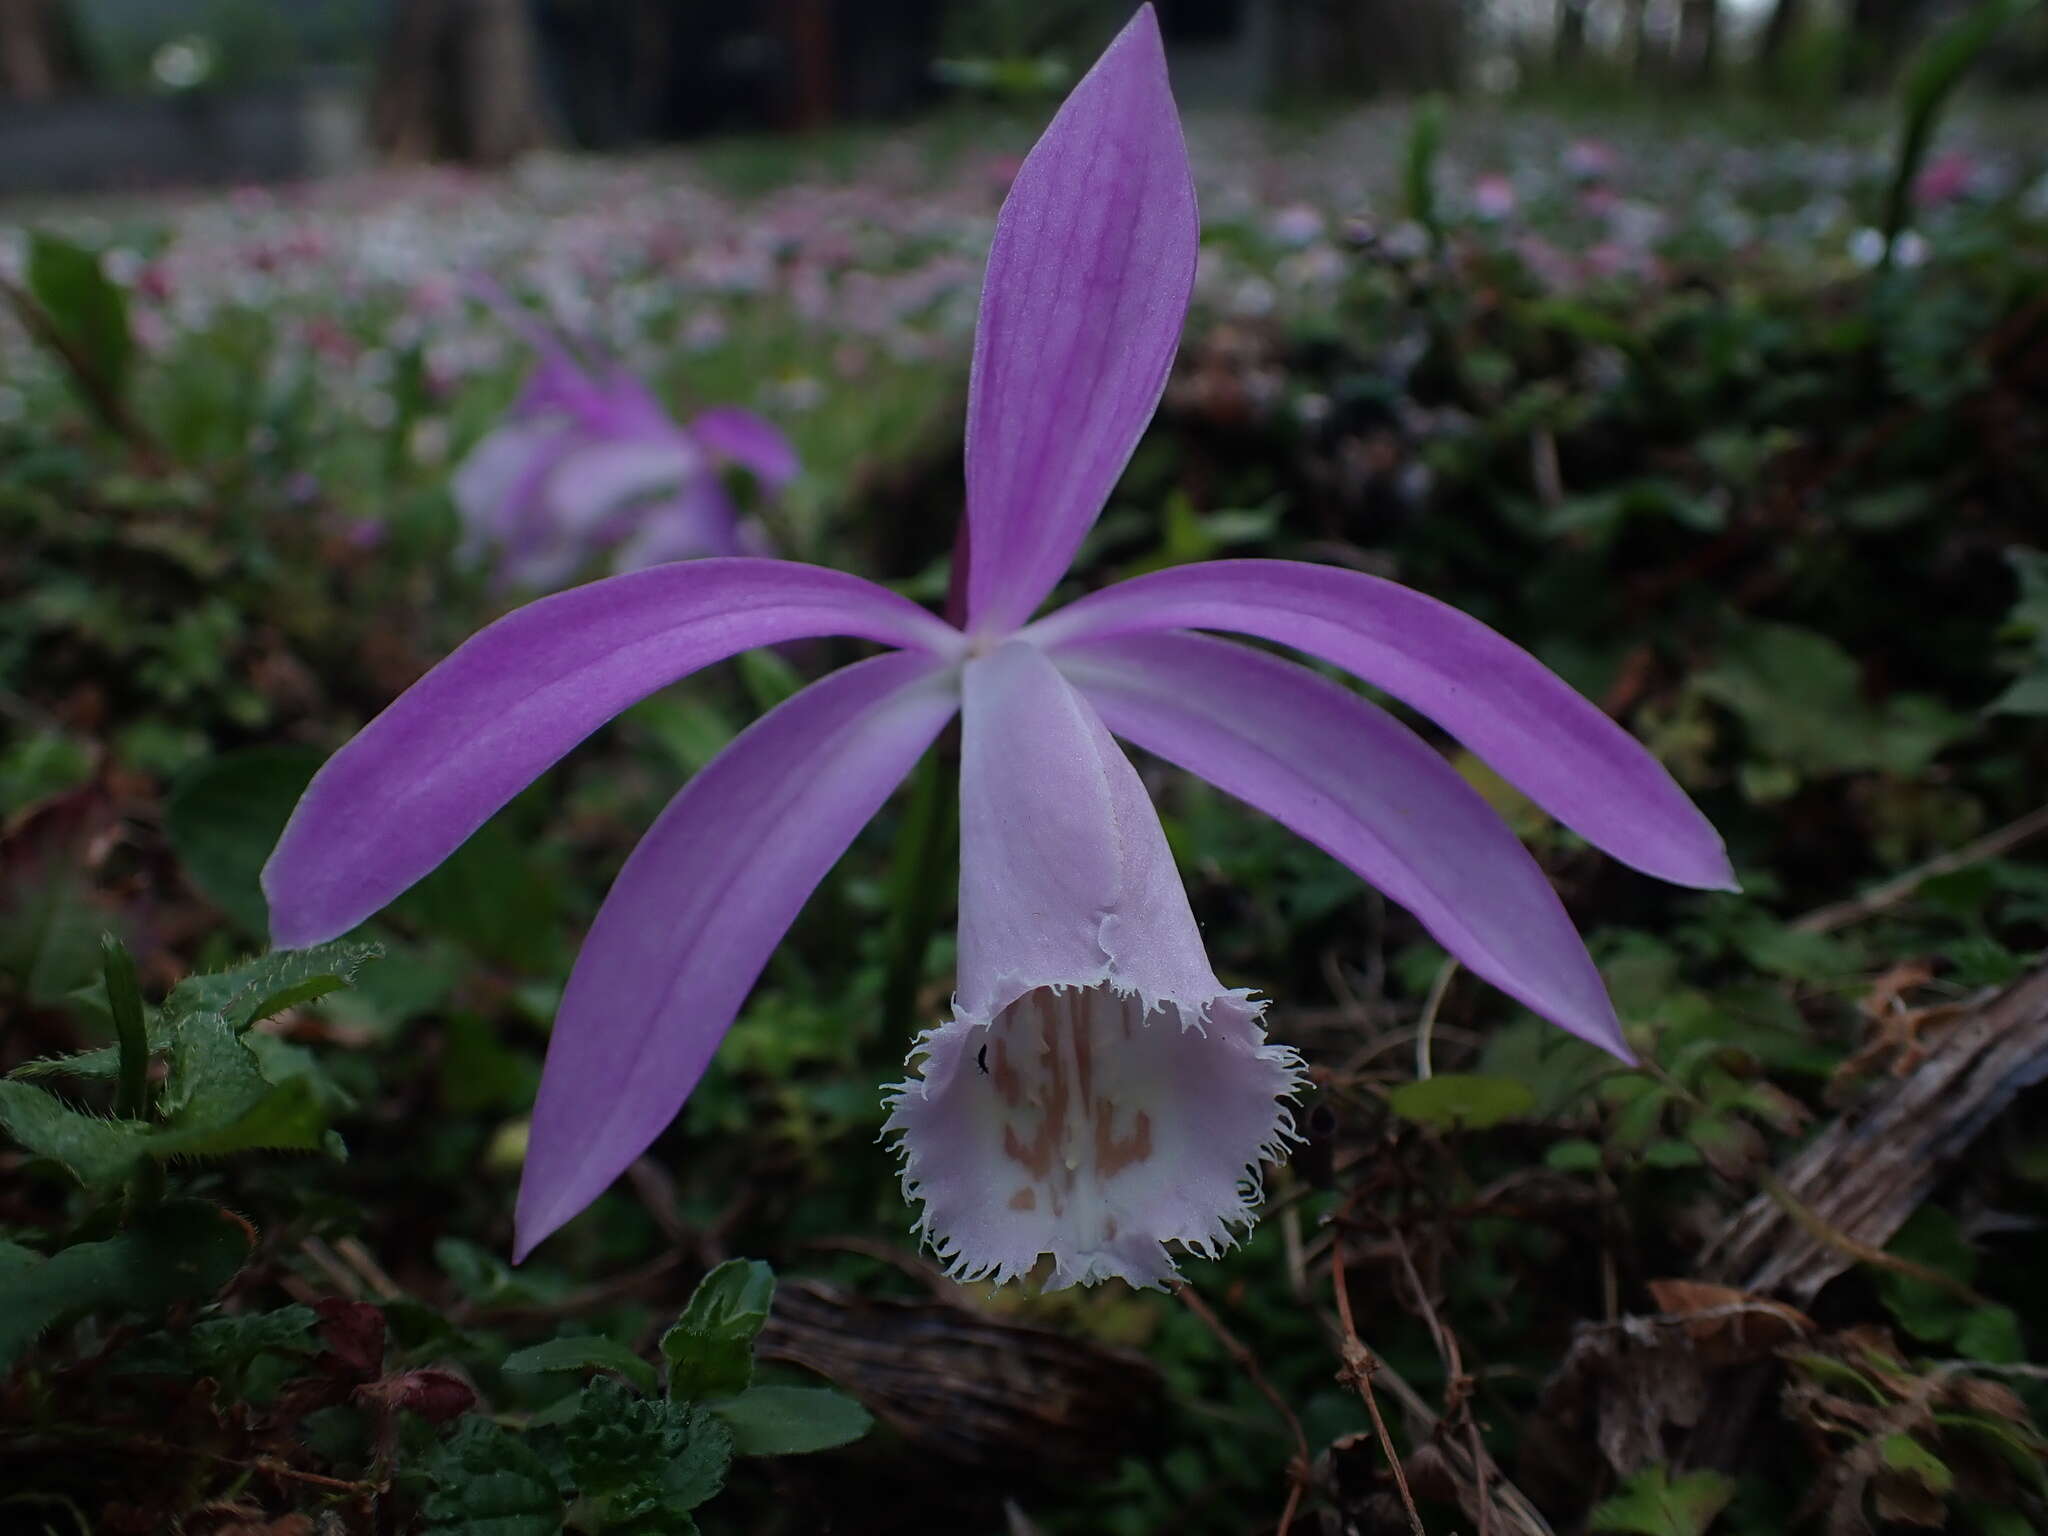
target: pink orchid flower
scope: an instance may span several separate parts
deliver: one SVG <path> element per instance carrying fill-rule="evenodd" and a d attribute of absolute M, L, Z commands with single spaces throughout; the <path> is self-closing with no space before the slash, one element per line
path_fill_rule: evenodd
<path fill-rule="evenodd" d="M 836 633 L 891 648 L 816 681 L 751 726 L 683 788 L 628 859 L 590 931 L 563 998 L 536 1106 L 516 1222 L 520 1256 L 593 1200 L 674 1117 L 806 897 L 957 712 L 962 716 L 958 973 L 952 1018 L 920 1036 L 890 1119 L 923 1232 L 957 1275 L 1011 1279 L 1051 1255 L 1050 1285 L 1172 1277 L 1172 1246 L 1214 1254 L 1252 1217 L 1260 1165 L 1287 1141 L 1299 1060 L 1265 1039 L 1259 1003 L 1214 976 L 1154 808 L 1116 735 L 1200 775 L 1294 829 L 1409 909 L 1464 964 L 1549 1019 L 1624 1058 L 1628 1051 L 1599 974 L 1541 869 L 1475 790 L 1417 735 L 1350 690 L 1294 661 L 1193 630 L 1232 631 L 1313 654 L 1422 709 L 1588 840 L 1654 876 L 1705 888 L 1731 884 L 1719 837 L 1661 767 L 1607 716 L 1499 634 L 1429 597 L 1355 571 L 1273 560 L 1222 561 L 1157 571 L 1099 591 L 1034 622 L 1119 477 L 1162 394 L 1188 304 L 1199 238 L 1194 195 L 1155 18 L 1146 6 L 1080 83 L 1021 168 L 998 221 L 983 291 L 969 397 L 963 627 L 853 576 L 797 563 L 715 558 L 618 576 L 537 601 L 474 636 L 342 749 L 311 784 L 264 874 L 278 944 L 306 945 L 346 931 L 398 895 L 599 723 L 656 688 L 745 648 Z"/>
<path fill-rule="evenodd" d="M 542 360 L 503 422 L 480 440 L 454 474 L 451 490 L 462 525 L 465 558 L 489 562 L 500 581 L 532 588 L 556 587 L 602 556 L 625 571 L 676 559 L 770 553 L 760 532 L 742 519 L 720 476 L 723 465 L 747 468 L 767 495 L 782 490 L 799 470 L 794 451 L 776 427 L 749 412 L 727 407 L 709 409 L 681 427 L 642 383 L 623 369 L 586 367 L 559 338 L 522 324 Z"/>

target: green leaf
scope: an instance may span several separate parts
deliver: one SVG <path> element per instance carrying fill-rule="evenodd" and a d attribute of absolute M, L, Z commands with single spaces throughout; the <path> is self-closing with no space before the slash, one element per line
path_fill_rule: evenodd
<path fill-rule="evenodd" d="M 1458 1126 L 1483 1130 L 1531 1114 L 1535 1107 L 1535 1094 L 1518 1079 L 1470 1074 L 1443 1073 L 1395 1087 L 1389 1094 L 1389 1104 L 1402 1118 L 1445 1130 Z"/>
<path fill-rule="evenodd" d="M 1440 150 L 1445 111 L 1443 98 L 1431 94 L 1414 105 L 1402 168 L 1405 214 L 1428 233 L 1433 247 L 1441 243 L 1442 231 L 1436 196 L 1436 165 Z"/>
<path fill-rule="evenodd" d="M 256 1056 L 221 1014 L 201 1013 L 182 1020 L 176 1027 L 163 1099 L 165 1126 L 152 1135 L 146 1148 L 159 1159 L 224 1155 L 247 1150 L 335 1150 L 326 1132 L 325 1115 L 314 1080 L 299 1075 L 274 1083 L 266 1077 Z"/>
<path fill-rule="evenodd" d="M 2031 673 L 2016 680 L 1986 707 L 1986 713 L 2035 716 L 2048 715 L 2048 669 Z"/>
<path fill-rule="evenodd" d="M 1740 625 L 1725 644 L 1716 665 L 1693 680 L 1698 693 L 1731 709 L 1747 727 L 1751 749 L 1771 762 L 1814 776 L 1876 769 L 1906 777 L 1921 773 L 1936 754 L 1970 728 L 1970 722 L 1930 696 L 1899 693 L 1879 705 L 1864 697 L 1861 670 L 1854 658 L 1833 640 L 1810 629 L 1751 620 Z"/>
<path fill-rule="evenodd" d="M 736 1454 L 754 1456 L 808 1453 L 847 1444 L 864 1436 L 872 1426 L 872 1418 L 859 1402 L 833 1389 L 755 1385 L 737 1397 L 707 1405 L 731 1430 Z"/>
<path fill-rule="evenodd" d="M 106 933 L 101 940 L 104 984 L 111 1018 L 119 1040 L 117 1049 L 119 1084 L 115 1107 L 117 1118 L 139 1120 L 146 1118 L 150 1056 L 144 1015 L 133 958 L 115 936 Z"/>
<path fill-rule="evenodd" d="M 20 810 L 87 782 L 93 773 L 93 749 L 73 738 L 54 730 L 30 731 L 0 752 L 0 821 L 11 821 Z"/>
<path fill-rule="evenodd" d="M 149 1055 L 162 1056 L 170 1050 L 178 1023 L 188 1017 L 204 1013 L 220 1014 L 237 1030 L 354 983 L 363 965 L 383 955 L 382 947 L 373 943 L 338 941 L 301 951 L 278 951 L 225 971 L 189 977 L 174 988 L 145 1029 Z M 60 1075 L 112 1079 L 121 1066 L 118 1048 L 108 1047 L 69 1055 L 30 1060 L 9 1075 L 26 1080 Z"/>
<path fill-rule="evenodd" d="M 765 712 L 779 706 L 801 688 L 804 680 L 794 667 L 777 652 L 762 647 L 741 652 L 735 660 L 742 681 L 756 709 Z"/>
<path fill-rule="evenodd" d="M 312 1356 L 324 1347 L 315 1330 L 318 1319 L 312 1307 L 293 1305 L 269 1312 L 211 1317 L 186 1328 L 149 1335 L 122 1349 L 115 1367 L 125 1374 L 184 1375 L 218 1381 L 231 1397 L 247 1396 L 250 1367 L 265 1356 Z"/>
<path fill-rule="evenodd" d="M 677 1321 L 662 1337 L 661 1350 L 668 1367 L 669 1396 L 684 1401 L 734 1397 L 744 1391 L 752 1379 L 752 1345 L 768 1317 L 775 1285 L 772 1268 L 758 1261 L 734 1259 L 717 1266 L 700 1282 Z"/>
<path fill-rule="evenodd" d="M 314 1331 L 318 1318 L 311 1306 L 294 1304 L 268 1312 L 218 1317 L 195 1323 L 185 1335 L 195 1363 L 203 1374 L 221 1376 L 234 1371 L 263 1353 L 317 1354 L 323 1346 Z"/>
<path fill-rule="evenodd" d="M 621 1344 L 600 1334 L 559 1338 L 516 1351 L 503 1362 L 503 1370 L 513 1373 L 579 1372 L 592 1369 L 611 1371 L 623 1375 L 643 1393 L 653 1393 L 657 1387 L 656 1368 Z"/>
<path fill-rule="evenodd" d="M 493 1421 L 472 1417 L 427 1457 L 422 1468 L 434 1487 L 421 1506 L 428 1530 L 463 1536 L 559 1536 L 563 1529 L 563 1495 L 545 1461 L 518 1436 Z"/>
<path fill-rule="evenodd" d="M 637 1397 L 613 1377 L 598 1377 L 581 1395 L 576 1413 L 561 1428 L 564 1449 L 580 1497 L 601 1501 L 610 1517 L 631 1520 L 662 1510 L 681 1515 L 719 1492 L 732 1454 L 732 1436 L 720 1420 L 701 1408 L 666 1399 Z"/>
<path fill-rule="evenodd" d="M 1698 1166 L 1705 1160 L 1700 1148 L 1692 1142 L 1667 1138 L 1653 1142 L 1643 1150 L 1642 1159 L 1646 1166 L 1663 1169 L 1673 1169 Z"/>
<path fill-rule="evenodd" d="M 1545 1152 L 1544 1164 L 1554 1171 L 1568 1173 L 1597 1171 L 1603 1164 L 1604 1156 L 1597 1143 L 1583 1138 L 1571 1138 L 1554 1144 Z"/>
<path fill-rule="evenodd" d="M 1943 1435 L 1962 1434 L 1971 1436 L 2003 1459 L 2017 1472 L 2029 1479 L 2037 1489 L 2048 1492 L 2048 1443 L 2028 1424 L 2021 1424 L 1993 1414 L 1958 1414 L 1937 1412 L 1932 1420 Z"/>
<path fill-rule="evenodd" d="M 1991 1364 L 2008 1365 L 2023 1363 L 2026 1355 L 2018 1317 L 2012 1308 L 2001 1304 L 1974 1308 L 1957 1328 L 1954 1335 L 1954 1344 L 1959 1355 Z"/>
<path fill-rule="evenodd" d="M 192 1157 L 219 1157 L 247 1151 L 286 1151 L 321 1152 L 338 1158 L 344 1154 L 339 1140 L 328 1132 L 326 1112 L 313 1079 L 297 1077 L 267 1088 L 260 1098 L 232 1116 L 205 1118 L 187 1127 L 159 1132 L 146 1143 L 152 1155 L 163 1160 Z"/>
<path fill-rule="evenodd" d="M 474 833 L 460 848 L 395 904 L 396 910 L 428 932 L 448 938 L 498 963 L 518 969 L 545 967 L 557 941 L 558 887 L 536 867 L 533 841 L 515 830 L 518 807 L 499 814 Z"/>
<path fill-rule="evenodd" d="M 487 1306 L 527 1306 L 546 1303 L 554 1298 L 534 1281 L 532 1269 L 523 1274 L 512 1270 L 501 1258 L 476 1244 L 452 1236 L 437 1239 L 432 1248 L 437 1263 L 469 1301 Z"/>
<path fill-rule="evenodd" d="M 173 988 L 164 1003 L 163 1014 L 172 1018 L 205 1011 L 220 1012 L 237 1031 L 298 1005 L 351 985 L 364 965 L 381 957 L 384 949 L 377 943 L 339 940 L 301 950 L 274 951 L 227 970 L 190 977 Z"/>
<path fill-rule="evenodd" d="M 248 932 L 260 935 L 268 932 L 268 908 L 260 887 L 260 873 L 300 796 L 323 759 L 317 750 L 296 746 L 249 748 L 204 761 L 180 778 L 165 801 L 165 834 L 196 887 Z"/>
<path fill-rule="evenodd" d="M 1691 1472 L 1672 1479 L 1667 1468 L 1657 1464 L 1636 1475 L 1619 1492 L 1594 1508 L 1587 1520 L 1589 1530 L 1633 1533 L 1637 1536 L 1703 1536 L 1735 1493 L 1734 1480 L 1710 1471 Z"/>
<path fill-rule="evenodd" d="M 49 234 L 31 233 L 25 273 L 27 289 L 83 365 L 117 396 L 124 390 L 133 348 L 126 293 L 106 276 L 98 253 Z"/>
<path fill-rule="evenodd" d="M 10 1080 L 0 1080 L 0 1128 L 26 1151 L 59 1163 L 89 1189 L 116 1186 L 135 1172 L 145 1154 L 150 1129 L 140 1122 L 111 1120 L 74 1109 L 42 1089 Z"/>
<path fill-rule="evenodd" d="M 158 1312 L 175 1302 L 210 1298 L 231 1280 L 250 1252 L 251 1238 L 247 1228 L 216 1206 L 204 1201 L 172 1200 L 145 1211 L 128 1230 L 103 1241 L 75 1244 L 46 1259 L 14 1245 L 0 1245 L 0 1369 L 4 1369 L 45 1329 L 65 1319 L 99 1311 Z"/>
<path fill-rule="evenodd" d="M 1918 1338 L 1935 1344 L 1953 1340 L 1979 1310 L 1949 1288 L 1920 1277 L 1887 1269 L 1874 1276 L 1880 1296 L 1901 1328 Z M 1945 1274 L 1967 1286 L 1975 1277 L 1978 1258 L 1952 1215 L 1935 1205 L 1922 1205 L 1901 1227 L 1887 1246 L 1889 1252 Z M 1979 1322 L 1980 1330 L 1995 1326 Z"/>
<path fill-rule="evenodd" d="M 1945 1494 L 1954 1487 L 1954 1475 L 1945 1463 L 1922 1446 L 1909 1434 L 1901 1432 L 1887 1435 L 1879 1445 L 1879 1453 L 1885 1465 L 1894 1471 L 1907 1475 L 1931 1493 Z"/>

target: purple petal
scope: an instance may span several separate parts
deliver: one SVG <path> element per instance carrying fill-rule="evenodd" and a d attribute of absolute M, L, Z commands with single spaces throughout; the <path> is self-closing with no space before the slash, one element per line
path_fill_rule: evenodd
<path fill-rule="evenodd" d="M 894 653 L 854 664 L 808 687 L 756 722 L 688 783 L 629 857 L 592 926 L 562 999 L 540 1087 L 517 1210 L 516 1259 L 586 1206 L 662 1131 L 692 1090 L 771 953 L 810 893 L 954 713 L 959 695 L 949 667 L 927 656 Z"/>
<path fill-rule="evenodd" d="M 691 480 L 708 472 L 709 466 L 690 440 L 672 428 L 659 436 L 600 438 L 579 443 L 561 456 L 550 475 L 547 494 L 553 512 L 554 534 L 576 546 L 612 514 L 655 494 L 678 491 Z"/>
<path fill-rule="evenodd" d="M 601 423 L 609 416 L 607 390 L 558 342 L 542 335 L 533 342 L 541 351 L 541 361 L 525 381 L 510 410 L 513 417 L 525 419 L 548 416 L 572 418 L 588 427 L 594 422 Z"/>
<path fill-rule="evenodd" d="M 1159 400 L 1174 356 L 1191 291 L 1200 234 L 1194 193 L 1155 16 L 1145 5 L 1075 89 L 1023 164 L 999 216 L 984 283 L 974 353 L 966 437 L 967 513 L 972 530 L 967 610 L 977 630 L 1001 633 L 1025 621 L 1057 582 L 1125 467 Z"/>
<path fill-rule="evenodd" d="M 1625 731 L 1526 652 L 1480 622 L 1412 589 L 1358 572 L 1286 561 L 1211 561 L 1143 575 L 1087 596 L 1030 628 L 1029 637 L 1051 650 L 1131 634 L 1183 628 L 1235 631 L 1294 647 L 1341 666 L 1430 716 L 1549 813 L 1624 863 L 1673 883 L 1711 889 L 1736 888 L 1720 837 L 1662 766 Z"/>
<path fill-rule="evenodd" d="M 770 555 L 773 549 L 756 524 L 741 521 L 731 499 L 715 478 L 701 477 L 676 496 L 630 513 L 631 523 L 622 535 L 614 557 L 617 569 L 636 569 L 661 562 L 711 556 Z"/>
<path fill-rule="evenodd" d="M 450 491 L 462 526 L 465 558 L 475 558 L 489 548 L 509 543 L 531 520 L 536 503 L 558 458 L 574 443 L 574 437 L 558 420 L 530 421 L 511 420 L 481 438 L 451 476 Z"/>
<path fill-rule="evenodd" d="M 689 423 L 688 430 L 698 443 L 716 458 L 739 465 L 750 472 L 766 492 L 776 492 L 796 477 L 800 467 L 795 450 L 781 431 L 766 420 L 750 412 L 732 407 L 717 407 L 702 412 Z"/>
<path fill-rule="evenodd" d="M 1057 664 L 1096 708 L 1110 730 L 1252 804 L 1326 851 L 1414 914 L 1440 943 L 1472 971 L 1559 1025 L 1626 1060 L 1631 1059 L 1600 977 L 1560 901 L 1534 860 L 1484 799 L 1421 739 L 1382 710 L 1304 667 L 1230 642 L 1184 632 L 1129 636 L 1063 649 Z"/>
<path fill-rule="evenodd" d="M 958 650 L 959 634 L 906 600 L 851 575 L 789 562 L 734 558 L 660 566 L 557 593 L 515 611 L 474 636 L 394 702 L 326 763 L 304 794 L 262 875 L 277 946 L 300 947 L 332 938 L 372 914 L 433 868 L 511 797 L 608 718 L 661 686 L 744 649 L 814 636 L 847 635 L 947 656 Z"/>

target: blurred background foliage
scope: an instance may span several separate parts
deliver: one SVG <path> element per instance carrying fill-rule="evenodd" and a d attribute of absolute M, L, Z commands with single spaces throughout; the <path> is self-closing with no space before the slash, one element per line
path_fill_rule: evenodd
<path fill-rule="evenodd" d="M 673 790 L 754 715 L 852 651 L 826 642 L 747 657 L 647 699 L 544 778 L 346 948 L 266 960 L 258 868 L 313 768 L 422 670 L 515 599 L 460 555 L 449 473 L 511 401 L 533 358 L 466 283 L 475 273 L 644 377 L 682 418 L 712 402 L 758 409 L 791 435 L 805 472 L 764 518 L 779 549 L 940 600 L 960 501 L 960 423 L 979 263 L 1015 159 L 1125 7 L 1002 3 L 677 7 L 562 0 L 295 7 L 0 0 L 0 159 L 65 113 L 141 97 L 186 114 L 307 79 L 345 82 L 362 136 L 343 175 L 201 195 L 136 186 L 0 205 L 0 1061 L 0 1522 L 47 1531 L 578 1530 L 1403 1531 L 1408 1519 L 1357 1383 L 1356 1335 L 1425 1529 L 1757 1536 L 1785 1530 L 2044 1529 L 2048 1004 L 2037 971 L 2048 911 L 2048 324 L 2044 8 L 2016 3 L 1162 4 L 1205 217 L 1195 310 L 1163 408 L 1069 580 L 1075 592 L 1142 569 L 1237 553 L 1341 562 L 1415 584 L 1523 642 L 1648 742 L 1728 836 L 1743 894 L 1682 893 L 1601 860 L 1444 742 L 1531 845 L 1589 937 L 1644 1064 L 1625 1072 L 1452 969 L 1412 922 L 1313 850 L 1208 788 L 1144 763 L 1221 975 L 1272 997 L 1271 1024 L 1315 1069 L 1306 1134 L 1249 1242 L 1169 1295 L 953 1288 L 913 1250 L 876 1091 L 950 991 L 950 888 L 919 861 L 938 773 L 890 805 L 814 897 L 677 1124 L 618 1187 L 517 1271 L 503 1263 L 527 1113 L 565 968 L 611 874 Z"/>

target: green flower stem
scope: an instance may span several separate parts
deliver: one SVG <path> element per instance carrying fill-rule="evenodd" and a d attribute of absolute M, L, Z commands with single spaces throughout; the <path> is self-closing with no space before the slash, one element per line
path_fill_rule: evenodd
<path fill-rule="evenodd" d="M 102 934 L 101 943 L 104 981 L 119 1048 L 119 1069 L 114 1114 L 121 1119 L 145 1119 L 147 1112 L 149 1053 L 141 999 L 134 962 L 123 944 L 112 934 Z"/>
<path fill-rule="evenodd" d="M 891 1029 L 912 1021 L 930 939 L 942 913 L 946 869 L 952 857 L 952 828 L 949 816 L 948 789 L 954 762 L 945 744 L 952 739 L 950 731 L 925 757 L 913 776 L 903 830 L 891 876 L 891 904 L 895 920 L 890 939 L 883 994 L 884 1020 Z"/>

